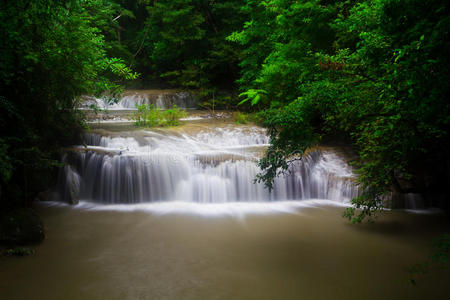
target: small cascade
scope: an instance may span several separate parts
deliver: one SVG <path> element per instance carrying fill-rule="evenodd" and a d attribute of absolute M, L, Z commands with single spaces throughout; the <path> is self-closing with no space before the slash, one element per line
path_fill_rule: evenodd
<path fill-rule="evenodd" d="M 268 138 L 263 129 L 251 126 L 238 127 L 229 125 L 222 127 L 213 127 L 194 133 L 179 132 L 175 133 L 168 130 L 148 131 L 140 136 L 103 136 L 96 134 L 86 134 L 85 140 L 87 147 L 79 147 L 65 156 L 66 167 L 60 172 L 59 189 L 66 200 L 74 196 L 66 190 L 77 192 L 80 199 L 101 203 L 136 203 L 162 201 L 183 201 L 205 203 L 217 203 L 241 201 L 261 202 L 268 201 L 312 199 L 327 199 L 342 202 L 348 201 L 358 195 L 358 190 L 353 184 L 353 173 L 347 163 L 332 151 L 314 151 L 293 165 L 289 173 L 275 179 L 273 191 L 269 192 L 262 184 L 253 182 L 256 175 L 260 171 L 256 163 L 268 145 Z M 74 183 L 79 190 L 73 190 Z"/>
<path fill-rule="evenodd" d="M 422 194 L 417 193 L 407 193 L 403 195 L 404 199 L 404 207 L 407 209 L 415 209 L 415 210 L 419 209 L 423 209 L 426 207 L 424 199 Z"/>
<path fill-rule="evenodd" d="M 121 96 L 121 97 L 117 103 L 109 103 L 107 97 L 102 97 L 98 98 L 92 97 L 87 97 L 83 103 L 81 109 L 89 109 L 93 105 L 101 109 L 116 110 L 135 110 L 137 105 L 147 104 L 152 105 L 160 109 L 167 109 L 171 108 L 175 105 L 180 108 L 189 109 L 197 108 L 195 97 L 191 93 L 184 91 L 136 90 L 126 90 Z"/>

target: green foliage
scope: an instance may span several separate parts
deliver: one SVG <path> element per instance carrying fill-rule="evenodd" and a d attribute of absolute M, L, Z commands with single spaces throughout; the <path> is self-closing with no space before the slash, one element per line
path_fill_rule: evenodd
<path fill-rule="evenodd" d="M 245 96 L 246 98 L 238 103 L 238 105 L 244 104 L 245 102 L 250 101 L 250 102 L 252 106 L 257 104 L 261 101 L 263 96 L 267 94 L 268 93 L 264 90 L 260 90 L 250 89 L 248 91 L 244 92 L 239 95 L 241 97 Z"/>
<path fill-rule="evenodd" d="M 249 115 L 245 113 L 237 111 L 237 112 L 234 113 L 234 117 L 236 122 L 236 124 L 240 125 L 241 124 L 246 124 L 250 122 L 249 117 Z"/>
<path fill-rule="evenodd" d="M 108 93 L 107 102 L 114 102 L 124 83 L 137 78 L 138 74 L 130 70 L 133 65 L 148 80 L 156 83 L 197 89 L 202 99 L 200 106 L 209 109 L 239 108 L 246 111 L 261 110 L 260 118 L 268 128 L 271 144 L 265 157 L 259 162 L 262 172 L 255 180 L 264 182 L 270 189 L 274 177 L 289 170 L 290 161 L 300 159 L 307 148 L 319 143 L 327 136 L 338 136 L 350 143 L 359 154 L 359 160 L 355 164 L 362 193 L 344 215 L 355 223 L 378 212 L 391 191 L 406 192 L 400 181 L 417 182 L 418 174 L 428 168 L 438 175 L 448 179 L 448 167 L 440 162 L 448 160 L 446 153 L 449 146 L 449 63 L 450 43 L 447 37 L 450 28 L 449 5 L 446 1 L 392 0 L 333 1 L 315 0 L 222 0 L 218 1 L 178 0 L 145 1 L 111 0 L 29 1 L 19 0 L 0 3 L 1 38 L 6 47 L 0 48 L 0 123 L 1 127 L 0 152 L 0 176 L 2 188 L 8 183 L 8 197 L 28 198 L 27 183 L 55 165 L 56 150 L 61 146 L 73 142 L 82 127 L 81 115 L 74 110 L 81 95 Z M 150 106 L 140 106 L 135 116 L 138 126 L 177 126 L 183 113 L 177 107 L 162 112 Z M 238 122 L 245 123 L 248 118 L 238 114 Z"/>
<path fill-rule="evenodd" d="M 161 116 L 160 125 L 163 126 L 176 126 L 180 124 L 179 120 L 186 117 L 188 115 L 187 114 L 184 110 L 180 110 L 176 105 L 173 105 L 173 107 L 162 112 Z"/>
<path fill-rule="evenodd" d="M 158 126 L 160 121 L 160 111 L 153 105 L 144 104 L 139 105 L 135 105 L 138 110 L 139 111 L 135 112 L 133 117 L 137 126 L 146 126 L 151 127 Z"/>
<path fill-rule="evenodd" d="M 249 21 L 244 24 L 242 31 L 231 34 L 228 39 L 245 46 L 243 53 L 243 58 L 240 64 L 242 70 L 239 82 L 248 100 L 253 100 L 253 104 L 260 101 L 261 94 L 267 95 L 265 105 L 271 105 L 266 101 L 281 100 L 285 103 L 295 100 L 298 96 L 298 89 L 302 83 L 308 80 L 313 72 L 312 69 L 316 63 L 313 59 L 312 50 L 318 47 L 325 49 L 330 48 L 332 41 L 332 31 L 328 22 L 334 10 L 334 5 L 321 6 L 319 1 L 280 1 L 248 1 L 242 9 L 250 13 Z"/>
<path fill-rule="evenodd" d="M 196 0 L 163 0 L 161 1 L 150 1 L 147 7 L 148 17 L 145 22 L 146 36 L 143 46 L 143 54 L 148 56 L 142 58 L 149 67 L 153 78 L 162 80 L 173 86 L 195 89 L 203 89 L 214 88 L 229 89 L 234 87 L 234 81 L 238 72 L 237 67 L 240 51 L 234 44 L 224 38 L 241 26 L 244 14 L 240 8 L 245 1 L 241 0 L 202 1 Z"/>
<path fill-rule="evenodd" d="M 311 125 L 315 112 L 311 107 L 311 103 L 305 99 L 299 98 L 286 106 L 279 108 L 274 108 L 268 109 L 260 113 L 266 127 L 267 127 L 270 138 L 270 145 L 265 155 L 259 162 L 259 166 L 265 172 L 257 175 L 256 181 L 265 183 L 266 187 L 272 189 L 273 178 L 285 173 L 289 168 L 290 162 L 300 159 L 308 147 L 310 147 L 319 140 L 319 136 Z"/>
<path fill-rule="evenodd" d="M 277 0 L 260 2 L 248 0 L 242 8 L 249 16 L 240 31 L 233 32 L 227 39 L 245 47 L 242 52 L 240 85 L 244 99 L 241 104 L 250 103 L 264 109 L 263 116 L 271 138 L 271 145 L 260 163 L 263 172 L 256 178 L 271 187 L 273 178 L 288 170 L 290 160 L 299 158 L 307 148 L 319 142 L 323 136 L 339 136 L 352 144 L 359 153 L 360 159 L 356 164 L 361 195 L 353 200 L 354 207 L 347 209 L 344 215 L 354 222 L 360 222 L 366 217 L 372 217 L 383 205 L 390 192 L 403 190 L 398 180 L 414 180 L 418 169 L 431 168 L 440 169 L 449 145 L 449 74 L 448 70 L 450 45 L 446 36 L 450 28 L 449 5 L 444 1 L 368 0 L 358 2 L 340 1 L 299 1 Z M 439 174 L 446 176 L 445 167 Z"/>
<path fill-rule="evenodd" d="M 227 109 L 225 110 L 235 109 L 238 105 L 238 97 L 234 93 L 225 91 L 217 91 L 217 89 L 201 89 L 198 93 L 198 98 L 202 100 L 198 102 L 198 106 L 205 109 L 212 110 Z"/>
<path fill-rule="evenodd" d="M 171 109 L 163 110 L 156 108 L 153 104 L 149 105 L 144 103 L 140 105 L 136 105 L 138 111 L 134 113 L 133 118 L 135 121 L 136 126 L 152 127 L 161 126 L 176 126 L 180 124 L 180 119 L 186 117 L 186 111 L 179 109 L 175 104 Z"/>
<path fill-rule="evenodd" d="M 119 78 L 123 78 L 126 80 L 133 80 L 138 78 L 139 74 L 135 72 L 132 72 L 130 68 L 126 66 L 123 60 L 121 59 L 116 58 L 112 58 L 107 60 L 108 67 L 114 75 L 121 77 Z"/>
<path fill-rule="evenodd" d="M 4 44 L 9 46 L 0 48 L 0 128 L 2 139 L 0 143 L 2 199 L 18 201 L 32 199 L 38 191 L 46 188 L 45 184 L 38 186 L 43 178 L 50 178 L 50 170 L 57 165 L 59 147 L 76 142 L 82 127 L 82 115 L 75 110 L 79 103 L 81 95 L 94 94 L 99 95 L 106 91 L 113 96 L 121 92 L 123 82 L 138 77 L 124 63 L 122 59 L 111 58 L 107 55 L 113 46 L 104 38 L 117 24 L 113 19 L 119 6 L 107 0 L 33 1 L 3 1 L 0 5 L 0 35 Z"/>

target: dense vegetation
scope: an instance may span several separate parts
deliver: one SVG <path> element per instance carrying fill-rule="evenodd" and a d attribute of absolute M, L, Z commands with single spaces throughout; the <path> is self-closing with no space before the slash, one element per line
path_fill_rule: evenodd
<path fill-rule="evenodd" d="M 240 82 L 245 100 L 268 108 L 263 112 L 271 137 L 271 145 L 267 154 L 260 162 L 263 172 L 258 177 L 270 187 L 274 176 L 289 168 L 288 160 L 293 155 L 301 154 L 324 137 L 337 136 L 353 145 L 361 158 L 357 163 L 358 181 L 363 190 L 362 195 L 352 201 L 356 207 L 364 209 L 356 215 L 353 207 L 346 211 L 346 216 L 356 222 L 382 207 L 387 196 L 392 196 L 392 192 L 417 192 L 438 194 L 448 183 L 449 160 L 446 155 L 449 144 L 449 62 L 450 44 L 447 37 L 450 27 L 449 3 L 443 1 L 372 0 L 368 1 L 247 1 L 246 11 L 251 10 L 251 20 L 245 24 L 243 30 L 232 34 L 229 38 L 245 46 Z"/>
<path fill-rule="evenodd" d="M 120 87 L 119 79 L 133 79 L 137 76 L 119 59 L 109 57 L 107 53 L 111 48 L 104 35 L 112 27 L 116 8 L 107 1 L 98 0 L 86 1 L 22 1 L 3 1 L 0 5 L 0 36 L 3 44 L 0 50 L 0 193 L 3 208 L 6 204 L 30 202 L 38 193 L 47 188 L 51 179 L 51 173 L 59 158 L 58 152 L 60 147 L 75 142 L 82 124 L 80 116 L 75 109 L 81 95 L 100 93 L 108 89 L 111 93 L 117 93 Z"/>
<path fill-rule="evenodd" d="M 180 124 L 180 119 L 187 116 L 186 111 L 179 108 L 175 105 L 170 109 L 162 110 L 152 105 L 145 104 L 137 105 L 137 111 L 134 113 L 133 117 L 136 126 L 153 127 L 159 126 L 163 127 L 168 126 L 176 126 Z"/>
<path fill-rule="evenodd" d="M 132 69 L 141 74 L 140 78 L 127 84 L 136 87 L 178 87 L 196 89 L 203 97 L 205 108 L 214 105 L 229 107 L 240 102 L 243 110 L 259 111 L 272 137 L 268 153 L 260 162 L 262 173 L 258 176 L 270 189 L 273 178 L 289 168 L 289 159 L 301 155 L 308 148 L 325 140 L 338 139 L 351 145 L 360 158 L 355 163 L 359 174 L 358 181 L 364 192 L 354 203 L 361 213 L 355 214 L 354 208 L 347 210 L 346 215 L 355 222 L 379 209 L 386 198 L 394 193 L 418 192 L 427 194 L 433 199 L 449 181 L 449 160 L 446 155 L 449 144 L 449 61 L 450 45 L 448 40 L 450 24 L 449 2 L 440 0 L 299 0 L 222 0 L 214 1 L 192 0 L 116 0 L 24 1 L 2 1 L 0 7 L 1 35 L 3 46 L 0 51 L 0 120 L 1 126 L 0 151 L 1 199 L 28 199 L 38 189 L 29 190 L 30 182 L 40 182 L 42 172 L 55 164 L 56 151 L 62 146 L 73 141 L 81 124 L 75 108 L 80 95 L 98 93 L 108 90 L 113 96 L 126 79 L 137 79 Z"/>

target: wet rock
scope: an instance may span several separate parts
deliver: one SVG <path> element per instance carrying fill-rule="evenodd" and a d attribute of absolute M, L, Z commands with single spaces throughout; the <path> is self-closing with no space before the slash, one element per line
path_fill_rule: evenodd
<path fill-rule="evenodd" d="M 70 204 L 75 205 L 79 203 L 80 178 L 78 174 L 73 170 L 71 166 L 66 166 L 69 170 L 66 171 L 66 195 L 65 200 Z"/>
<path fill-rule="evenodd" d="M 75 205 L 79 203 L 80 183 L 80 177 L 74 166 L 69 164 L 66 159 L 70 155 L 67 155 L 63 160 L 66 164 L 64 167 L 60 169 L 60 172 L 57 185 L 57 192 L 53 194 L 53 198 L 58 198 L 56 195 L 60 195 L 58 200 L 61 200 L 69 204 Z"/>
<path fill-rule="evenodd" d="M 51 200 L 52 193 L 53 192 L 49 189 L 46 190 L 41 192 L 37 194 L 36 199 L 38 201 L 47 201 Z"/>
<path fill-rule="evenodd" d="M 401 172 L 397 170 L 394 171 L 394 176 L 397 182 L 399 190 L 402 191 L 406 191 L 411 190 L 415 188 L 414 182 L 409 178 L 406 176 Z"/>
<path fill-rule="evenodd" d="M 404 197 L 403 193 L 402 193 L 394 191 L 391 192 L 386 194 L 384 198 L 383 199 L 383 205 L 384 207 L 393 209 L 404 208 Z"/>

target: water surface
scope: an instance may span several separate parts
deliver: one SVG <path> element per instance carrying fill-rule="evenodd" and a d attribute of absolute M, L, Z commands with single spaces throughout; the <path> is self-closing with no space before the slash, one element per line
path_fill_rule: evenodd
<path fill-rule="evenodd" d="M 267 209 L 262 208 L 256 213 L 246 210 L 227 213 L 224 207 L 221 214 L 205 214 L 191 207 L 181 211 L 163 212 L 151 209 L 134 211 L 108 210 L 94 210 L 95 206 L 81 208 L 41 205 L 39 209 L 47 229 L 47 240 L 37 248 L 34 257 L 0 259 L 0 288 L 2 299 L 445 299 L 449 277 L 449 272 L 434 271 L 418 279 L 418 287 L 411 285 L 404 267 L 425 261 L 429 253 L 431 239 L 449 229 L 446 217 L 439 215 L 414 214 L 403 212 L 387 212 L 373 224 L 352 225 L 341 217 L 343 207 L 318 206 L 287 207 L 285 211 L 270 207 L 271 203 L 260 203 Z"/>

